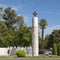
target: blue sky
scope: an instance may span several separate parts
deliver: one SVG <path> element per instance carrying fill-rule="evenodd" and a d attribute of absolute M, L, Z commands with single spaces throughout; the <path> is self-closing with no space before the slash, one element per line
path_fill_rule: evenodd
<path fill-rule="evenodd" d="M 29 26 L 32 26 L 32 17 L 34 16 L 31 14 L 35 11 L 36 11 L 38 15 L 37 15 L 40 21 L 41 18 L 45 18 L 47 20 L 48 24 L 46 31 L 45 29 L 45 34 L 47 34 L 48 32 L 48 34 L 52 32 L 53 29 L 60 29 L 60 0 L 0 0 L 0 6 L 5 7 L 11 7 L 15 9 L 18 15 L 23 15 L 25 19 L 25 23 Z"/>

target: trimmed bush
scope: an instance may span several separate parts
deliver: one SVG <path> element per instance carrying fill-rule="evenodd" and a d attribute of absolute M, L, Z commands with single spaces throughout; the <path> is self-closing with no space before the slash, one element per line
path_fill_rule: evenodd
<path fill-rule="evenodd" d="M 54 42 L 53 47 L 52 51 L 53 55 L 57 55 L 57 46 Z"/>
<path fill-rule="evenodd" d="M 18 50 L 16 54 L 18 57 L 25 57 L 25 51 L 23 50 Z"/>
<path fill-rule="evenodd" d="M 57 47 L 57 55 L 60 56 L 60 44 L 58 44 Z"/>

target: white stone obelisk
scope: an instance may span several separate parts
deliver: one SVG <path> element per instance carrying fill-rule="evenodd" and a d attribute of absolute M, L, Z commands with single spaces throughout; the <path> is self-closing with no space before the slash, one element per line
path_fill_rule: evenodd
<path fill-rule="evenodd" d="M 38 47 L 39 49 L 38 44 L 38 17 L 36 15 L 38 14 L 35 12 L 33 13 L 34 17 L 32 19 L 32 56 L 38 56 L 39 51 Z"/>

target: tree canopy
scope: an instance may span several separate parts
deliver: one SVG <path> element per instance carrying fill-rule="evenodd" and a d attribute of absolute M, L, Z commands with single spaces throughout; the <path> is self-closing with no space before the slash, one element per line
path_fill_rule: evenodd
<path fill-rule="evenodd" d="M 48 34 L 48 38 L 46 37 L 48 42 L 47 43 L 46 47 L 48 48 L 52 47 L 54 43 L 59 44 L 60 42 L 60 29 L 58 30 L 53 30 L 53 31 L 49 36 Z"/>
<path fill-rule="evenodd" d="M 0 17 L 3 19 L 0 19 L 0 47 L 6 47 L 10 46 L 8 47 L 13 46 L 14 48 L 14 46 L 18 47 L 16 46 L 30 46 L 31 44 L 31 32 L 32 32 L 30 27 L 26 26 L 24 22 L 24 17 L 23 16 L 19 16 L 17 15 L 15 10 L 10 7 L 8 7 L 4 9 L 0 8 L 0 11 L 4 10 L 3 11 L 3 14 L 1 11 L 0 15 Z"/>

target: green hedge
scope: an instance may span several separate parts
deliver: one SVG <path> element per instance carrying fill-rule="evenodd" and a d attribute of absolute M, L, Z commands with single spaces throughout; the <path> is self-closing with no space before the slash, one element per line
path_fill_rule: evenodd
<path fill-rule="evenodd" d="M 18 50 L 16 54 L 18 57 L 25 57 L 25 51 L 23 50 Z"/>
<path fill-rule="evenodd" d="M 60 56 L 60 44 L 58 44 L 57 47 L 57 55 Z"/>
<path fill-rule="evenodd" d="M 54 42 L 53 47 L 52 51 L 53 55 L 57 55 L 57 46 Z"/>

